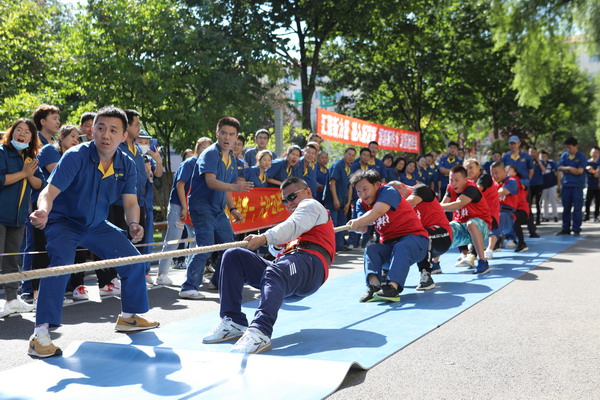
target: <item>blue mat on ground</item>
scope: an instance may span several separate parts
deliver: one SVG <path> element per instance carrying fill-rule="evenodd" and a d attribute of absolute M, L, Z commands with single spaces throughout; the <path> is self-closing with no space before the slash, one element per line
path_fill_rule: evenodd
<path fill-rule="evenodd" d="M 200 338 L 218 322 L 218 313 L 212 313 L 125 337 L 112 343 L 83 343 L 70 346 L 64 357 L 40 361 L 0 373 L 0 398 L 102 398 L 127 395 L 146 398 L 224 398 L 228 396 L 313 399 L 325 397 L 337 389 L 350 367 L 370 368 L 576 242 L 576 237 L 546 237 L 529 241 L 529 251 L 522 253 L 505 250 L 495 253 L 491 274 L 473 275 L 469 269 L 454 267 L 457 252 L 450 252 L 441 258 L 444 274 L 435 276 L 437 289 L 418 293 L 415 288 L 419 281 L 418 269 L 412 268 L 399 303 L 375 303 L 359 304 L 358 299 L 364 291 L 363 273 L 354 273 L 330 280 L 315 295 L 302 299 L 289 299 L 282 308 L 275 326 L 271 351 L 263 355 L 243 356 L 229 353 L 232 343 L 203 345 Z M 247 316 L 252 316 L 259 301 L 253 301 L 244 305 Z M 27 383 L 27 393 L 23 393 L 22 376 L 44 377 Z"/>

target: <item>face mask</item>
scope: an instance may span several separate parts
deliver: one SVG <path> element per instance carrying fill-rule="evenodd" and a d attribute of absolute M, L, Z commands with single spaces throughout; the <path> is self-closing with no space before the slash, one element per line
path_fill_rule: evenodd
<path fill-rule="evenodd" d="M 27 149 L 29 147 L 29 143 L 24 143 L 18 142 L 13 139 L 12 141 L 11 139 L 11 143 L 14 148 L 19 151 Z"/>
<path fill-rule="evenodd" d="M 143 145 L 139 144 L 138 146 L 140 147 L 142 154 L 146 154 L 150 148 L 150 146 L 148 145 Z"/>

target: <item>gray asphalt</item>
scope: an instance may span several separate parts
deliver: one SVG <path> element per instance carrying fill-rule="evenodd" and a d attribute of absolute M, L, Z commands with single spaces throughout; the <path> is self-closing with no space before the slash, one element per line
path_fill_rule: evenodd
<path fill-rule="evenodd" d="M 600 280 L 600 224 L 584 223 L 584 232 L 587 236 L 576 244 L 393 355 L 368 371 L 352 369 L 331 399 L 417 399 L 428 398 L 451 399 L 600 399 L 600 298 L 598 291 Z M 54 343 L 63 348 L 76 341 L 108 341 L 122 336 L 114 331 L 114 325 L 121 306 L 118 298 L 100 299 L 91 275 L 88 279 L 91 299 L 64 307 L 63 325 L 51 333 Z M 152 310 L 146 315 L 164 325 L 218 310 L 218 293 L 204 290 L 208 298 L 200 301 L 182 300 L 177 297 L 179 287 L 156 287 L 148 291 Z M 0 320 L 0 371 L 32 362 L 26 353 L 28 339 L 33 329 L 33 313 Z M 335 277 L 362 269 L 362 257 L 358 250 L 338 256 L 330 274 Z M 556 233 L 559 224 L 542 224 L 539 232 L 543 235 Z M 175 285 L 184 281 L 184 271 L 172 271 Z M 245 299 L 249 300 L 256 296 L 256 291 L 246 290 Z"/>

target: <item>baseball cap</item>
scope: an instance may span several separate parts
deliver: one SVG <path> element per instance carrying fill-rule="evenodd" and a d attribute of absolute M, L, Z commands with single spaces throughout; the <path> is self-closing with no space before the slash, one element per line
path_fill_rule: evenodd
<path fill-rule="evenodd" d="M 520 143 L 520 140 L 518 136 L 514 135 L 509 138 L 508 143 Z"/>

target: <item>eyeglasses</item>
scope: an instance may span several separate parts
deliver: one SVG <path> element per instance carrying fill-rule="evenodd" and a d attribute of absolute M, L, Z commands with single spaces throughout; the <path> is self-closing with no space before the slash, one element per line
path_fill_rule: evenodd
<path fill-rule="evenodd" d="M 282 202 L 285 206 L 285 204 L 293 202 L 298 196 L 298 192 L 299 193 L 307 189 L 308 188 L 304 188 L 302 189 L 297 191 L 290 194 L 286 197 L 282 198 Z"/>

